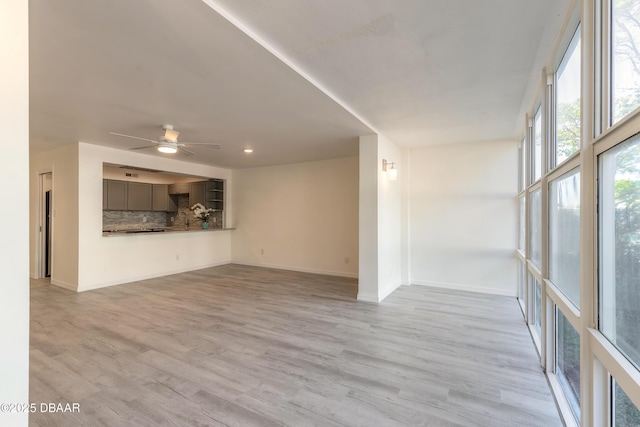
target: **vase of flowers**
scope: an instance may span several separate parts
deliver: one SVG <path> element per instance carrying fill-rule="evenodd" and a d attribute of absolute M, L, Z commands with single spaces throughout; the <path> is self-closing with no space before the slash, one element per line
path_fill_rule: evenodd
<path fill-rule="evenodd" d="M 196 203 L 190 208 L 193 212 L 195 219 L 200 220 L 203 229 L 208 229 L 208 222 L 212 215 L 213 215 L 214 209 L 210 208 L 205 208 L 201 203 Z"/>

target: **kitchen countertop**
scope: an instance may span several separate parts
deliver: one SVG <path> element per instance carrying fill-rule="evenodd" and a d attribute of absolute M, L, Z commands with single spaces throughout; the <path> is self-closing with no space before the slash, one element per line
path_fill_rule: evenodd
<path fill-rule="evenodd" d="M 118 236 L 126 236 L 144 234 L 157 234 L 174 233 L 197 232 L 223 231 L 228 230 L 235 230 L 235 228 L 213 228 L 203 229 L 199 226 L 191 226 L 187 228 L 183 227 L 160 227 L 121 229 L 103 230 L 102 235 L 107 237 Z"/>

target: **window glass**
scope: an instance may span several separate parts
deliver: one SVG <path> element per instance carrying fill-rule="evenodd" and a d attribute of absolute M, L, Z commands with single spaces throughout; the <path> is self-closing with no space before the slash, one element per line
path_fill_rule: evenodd
<path fill-rule="evenodd" d="M 555 149 L 555 165 L 559 164 L 580 148 L 581 113 L 580 95 L 581 91 L 581 74 L 580 67 L 581 63 L 580 46 L 580 29 L 578 27 L 557 71 L 556 88 L 556 118 L 555 123 L 556 129 L 555 136 L 556 140 Z"/>
<path fill-rule="evenodd" d="M 640 135 L 632 138 L 599 155 L 599 254 L 600 330 L 636 366 L 640 366 L 640 298 Z"/>
<path fill-rule="evenodd" d="M 524 254 L 525 248 L 525 240 L 526 222 L 525 197 L 523 196 L 519 198 L 519 226 L 518 243 L 518 247 Z"/>
<path fill-rule="evenodd" d="M 540 179 L 542 174 L 542 125 L 541 108 L 538 108 L 534 118 L 533 139 L 533 180 L 534 182 Z"/>
<path fill-rule="evenodd" d="M 541 242 L 542 238 L 541 225 L 541 189 L 538 189 L 530 193 L 529 227 L 530 231 L 530 259 L 539 269 L 541 266 Z"/>
<path fill-rule="evenodd" d="M 526 163 L 527 159 L 525 147 L 526 147 L 526 141 L 524 138 L 521 143 L 520 150 L 519 149 L 520 157 L 520 163 L 519 167 L 520 169 L 519 184 L 520 182 L 519 190 L 521 191 L 525 189 L 527 185 L 526 174 Z"/>
<path fill-rule="evenodd" d="M 526 268 L 524 263 L 520 260 L 518 260 L 518 297 L 521 301 L 526 302 Z"/>
<path fill-rule="evenodd" d="M 556 373 L 565 395 L 573 413 L 578 421 L 580 418 L 580 408 L 579 404 L 580 386 L 580 337 L 578 333 L 569 322 L 559 309 L 556 308 Z"/>
<path fill-rule="evenodd" d="M 613 0 L 611 11 L 611 93 L 611 122 L 615 123 L 640 106 L 640 18 L 640 0 Z"/>
<path fill-rule="evenodd" d="M 615 427 L 635 427 L 640 426 L 640 411 L 634 405 L 628 396 L 616 382 L 612 380 L 612 414 L 612 425 Z"/>
<path fill-rule="evenodd" d="M 576 169 L 551 182 L 549 196 L 549 278 L 571 301 L 576 307 L 580 307 L 580 171 Z"/>
<path fill-rule="evenodd" d="M 534 294 L 534 313 L 533 324 L 535 329 L 540 337 L 541 333 L 541 285 L 539 281 L 532 276 L 531 277 L 533 282 Z"/>

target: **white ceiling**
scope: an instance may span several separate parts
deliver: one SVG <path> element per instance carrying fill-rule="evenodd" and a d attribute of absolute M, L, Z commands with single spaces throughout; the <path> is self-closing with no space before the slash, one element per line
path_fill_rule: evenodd
<path fill-rule="evenodd" d="M 108 134 L 113 131 L 156 140 L 164 123 L 174 124 L 182 141 L 219 143 L 222 149 L 193 148 L 197 155 L 179 159 L 231 168 L 249 167 L 357 155 L 357 136 L 380 132 L 402 147 L 415 147 L 433 144 L 519 138 L 525 110 L 542 71 L 571 0 L 450 0 L 446 1 L 424 0 L 138 0 L 132 1 L 30 0 L 30 64 L 31 146 L 35 151 L 77 141 L 127 149 L 146 144 Z M 241 152 L 245 145 L 256 149 L 250 156 Z M 158 155 L 154 148 L 142 152 Z"/>

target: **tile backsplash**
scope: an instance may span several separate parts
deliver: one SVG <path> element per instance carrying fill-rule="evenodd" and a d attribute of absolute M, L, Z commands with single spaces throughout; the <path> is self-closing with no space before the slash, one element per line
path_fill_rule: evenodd
<path fill-rule="evenodd" d="M 103 210 L 103 230 L 119 230 L 144 228 L 177 227 L 185 227 L 185 221 L 188 217 L 190 227 L 195 226 L 200 226 L 200 221 L 195 219 L 189 205 L 189 195 L 178 195 L 178 212 L 137 211 L 125 211 Z M 209 222 L 209 228 L 222 228 L 223 223 L 222 218 L 223 213 L 217 210 L 213 215 Z"/>
<path fill-rule="evenodd" d="M 195 219 L 193 213 L 190 209 L 189 202 L 189 195 L 178 195 L 178 212 L 169 214 L 169 219 L 170 225 L 181 227 L 184 227 L 186 218 L 189 218 L 189 225 L 199 225 L 200 221 Z M 217 210 L 209 221 L 209 228 L 222 228 L 222 212 Z M 173 223 L 171 223 L 171 217 L 175 217 Z"/>
<path fill-rule="evenodd" d="M 166 212 L 148 211 L 117 211 L 103 210 L 103 230 L 112 230 L 117 229 L 121 230 L 126 229 L 166 227 L 171 225 L 169 216 Z"/>

